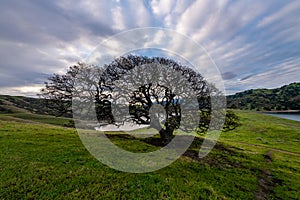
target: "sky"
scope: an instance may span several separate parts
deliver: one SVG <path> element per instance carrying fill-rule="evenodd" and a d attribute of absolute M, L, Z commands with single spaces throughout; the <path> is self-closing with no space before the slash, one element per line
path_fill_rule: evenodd
<path fill-rule="evenodd" d="M 0 0 L 0 94 L 34 96 L 38 93 L 46 80 L 53 73 L 65 73 L 67 68 L 86 57 L 103 41 L 116 34 L 136 28 L 155 27 L 173 30 L 188 37 L 203 47 L 213 60 L 222 76 L 225 87 L 226 95 L 250 89 L 261 88 L 273 88 L 294 82 L 300 82 L 300 1 L 278 0 L 173 0 L 150 1 L 134 0 L 123 1 L 89 0 L 53 0 L 49 1 L 37 0 L 20 1 L 16 0 Z"/>

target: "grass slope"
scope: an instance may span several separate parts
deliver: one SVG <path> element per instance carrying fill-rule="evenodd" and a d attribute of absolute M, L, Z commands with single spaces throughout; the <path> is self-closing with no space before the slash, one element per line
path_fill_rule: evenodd
<path fill-rule="evenodd" d="M 0 95 L 0 113 L 6 113 L 25 112 L 29 112 L 27 111 L 39 113 L 43 112 L 45 113 L 47 109 L 42 103 L 43 100 L 42 99 L 19 96 Z"/>
<path fill-rule="evenodd" d="M 300 199 L 299 177 L 300 166 L 299 159 L 299 137 L 300 123 L 285 120 L 250 112 L 238 112 L 243 124 L 239 129 L 222 135 L 218 144 L 210 154 L 203 159 L 198 159 L 197 154 L 202 142 L 201 139 L 197 139 L 183 156 L 168 167 L 155 172 L 143 174 L 133 174 L 116 171 L 102 164 L 90 155 L 82 144 L 75 129 L 50 125 L 52 118 L 44 119 L 38 123 L 35 115 L 26 114 L 25 117 L 20 115 L 0 115 L 0 199 L 122 199 L 262 199 L 266 198 L 273 199 Z M 112 135 L 111 140 L 120 147 L 137 152 L 151 151 L 160 147 L 146 139 L 133 139 L 120 135 Z M 269 122 L 261 123 L 261 119 Z"/>
<path fill-rule="evenodd" d="M 0 114 L 0 120 L 9 121 L 13 120 L 14 121 L 26 122 L 33 123 L 33 122 L 38 123 L 43 123 L 61 126 L 70 127 L 74 127 L 74 123 L 72 119 L 68 118 L 51 116 L 49 115 L 43 115 L 28 113 L 11 113 L 9 114 Z"/>

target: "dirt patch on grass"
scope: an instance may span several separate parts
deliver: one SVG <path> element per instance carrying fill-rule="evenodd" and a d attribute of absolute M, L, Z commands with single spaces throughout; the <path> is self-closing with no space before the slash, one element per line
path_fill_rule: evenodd
<path fill-rule="evenodd" d="M 269 195 L 272 194 L 273 194 L 273 188 L 277 185 L 282 185 L 282 181 L 273 177 L 272 178 L 271 171 L 269 170 L 262 170 L 259 176 L 258 177 L 258 189 L 255 193 L 255 196 L 257 200 L 264 200 L 269 199 Z"/>
<path fill-rule="evenodd" d="M 258 144 L 252 144 L 244 142 L 239 142 L 235 141 L 235 143 L 240 144 L 247 146 L 252 146 L 265 149 L 268 149 L 273 152 L 276 151 L 274 152 L 279 152 L 291 155 L 300 156 L 300 154 L 295 152 L 286 151 L 286 150 L 279 149 L 272 147 L 265 146 Z"/>
<path fill-rule="evenodd" d="M 240 162 L 234 162 L 228 159 L 228 157 L 223 155 L 211 155 L 209 154 L 203 158 L 199 158 L 199 152 L 194 150 L 188 150 L 182 155 L 189 158 L 193 160 L 191 161 L 202 163 L 200 164 L 206 165 L 220 169 L 235 168 L 244 168 Z"/>
<path fill-rule="evenodd" d="M 258 179 L 258 188 L 256 192 L 255 191 L 255 196 L 257 200 L 264 200 L 269 199 L 269 196 L 274 193 L 273 190 L 276 185 L 282 185 L 283 183 L 283 181 L 279 179 L 274 178 L 272 175 L 270 170 L 268 169 L 264 169 L 266 170 L 261 170 L 261 171 L 257 179 Z M 267 165 L 273 161 L 272 154 L 273 156 L 273 151 L 269 151 L 268 153 L 264 155 L 265 160 L 267 164 Z"/>

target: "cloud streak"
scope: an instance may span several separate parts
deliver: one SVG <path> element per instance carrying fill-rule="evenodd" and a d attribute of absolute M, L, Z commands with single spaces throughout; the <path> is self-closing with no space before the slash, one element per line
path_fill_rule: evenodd
<path fill-rule="evenodd" d="M 108 37 L 114 34 L 134 28 L 151 27 L 151 26 L 172 29 L 188 36 L 205 48 L 218 66 L 224 80 L 227 93 L 230 94 L 247 89 L 267 87 L 277 87 L 295 81 L 299 81 L 300 73 L 300 34 L 300 1 L 282 1 L 278 0 L 254 1 L 247 0 L 243 1 L 224 0 L 208 1 L 187 0 L 145 1 L 98 1 L 84 0 L 75 2 L 70 0 L 38 1 L 29 1 L 5 0 L 1 2 L 0 13 L 0 93 L 14 94 L 19 91 L 21 95 L 32 94 L 32 90 L 38 91 L 38 87 L 42 85 L 46 77 L 44 74 L 63 73 L 67 67 L 86 57 L 98 44 Z M 175 43 L 171 48 L 175 49 L 187 48 L 184 43 Z"/>

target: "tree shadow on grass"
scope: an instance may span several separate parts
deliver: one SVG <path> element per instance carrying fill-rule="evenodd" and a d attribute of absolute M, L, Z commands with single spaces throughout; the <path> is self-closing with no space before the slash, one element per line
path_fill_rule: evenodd
<path fill-rule="evenodd" d="M 214 145 L 213 153 L 209 153 L 208 155 L 203 158 L 199 158 L 199 151 L 203 142 L 203 138 L 201 138 L 195 137 L 194 140 L 190 146 L 185 152 L 182 156 L 193 162 L 196 162 L 208 165 L 211 167 L 222 168 L 229 168 L 233 167 L 238 168 L 243 168 L 242 164 L 239 162 L 235 161 L 229 158 L 232 156 L 239 156 L 239 153 L 231 148 L 225 145 L 220 143 L 216 143 L 215 147 Z M 163 148 L 165 145 L 159 137 L 140 138 L 136 138 L 133 136 L 126 134 L 106 134 L 107 137 L 112 140 L 112 142 L 115 140 L 129 140 L 134 141 L 134 140 L 148 144 L 156 147 Z M 193 137 L 191 136 L 176 136 L 179 137 L 183 137 L 183 139 L 187 137 Z"/>

